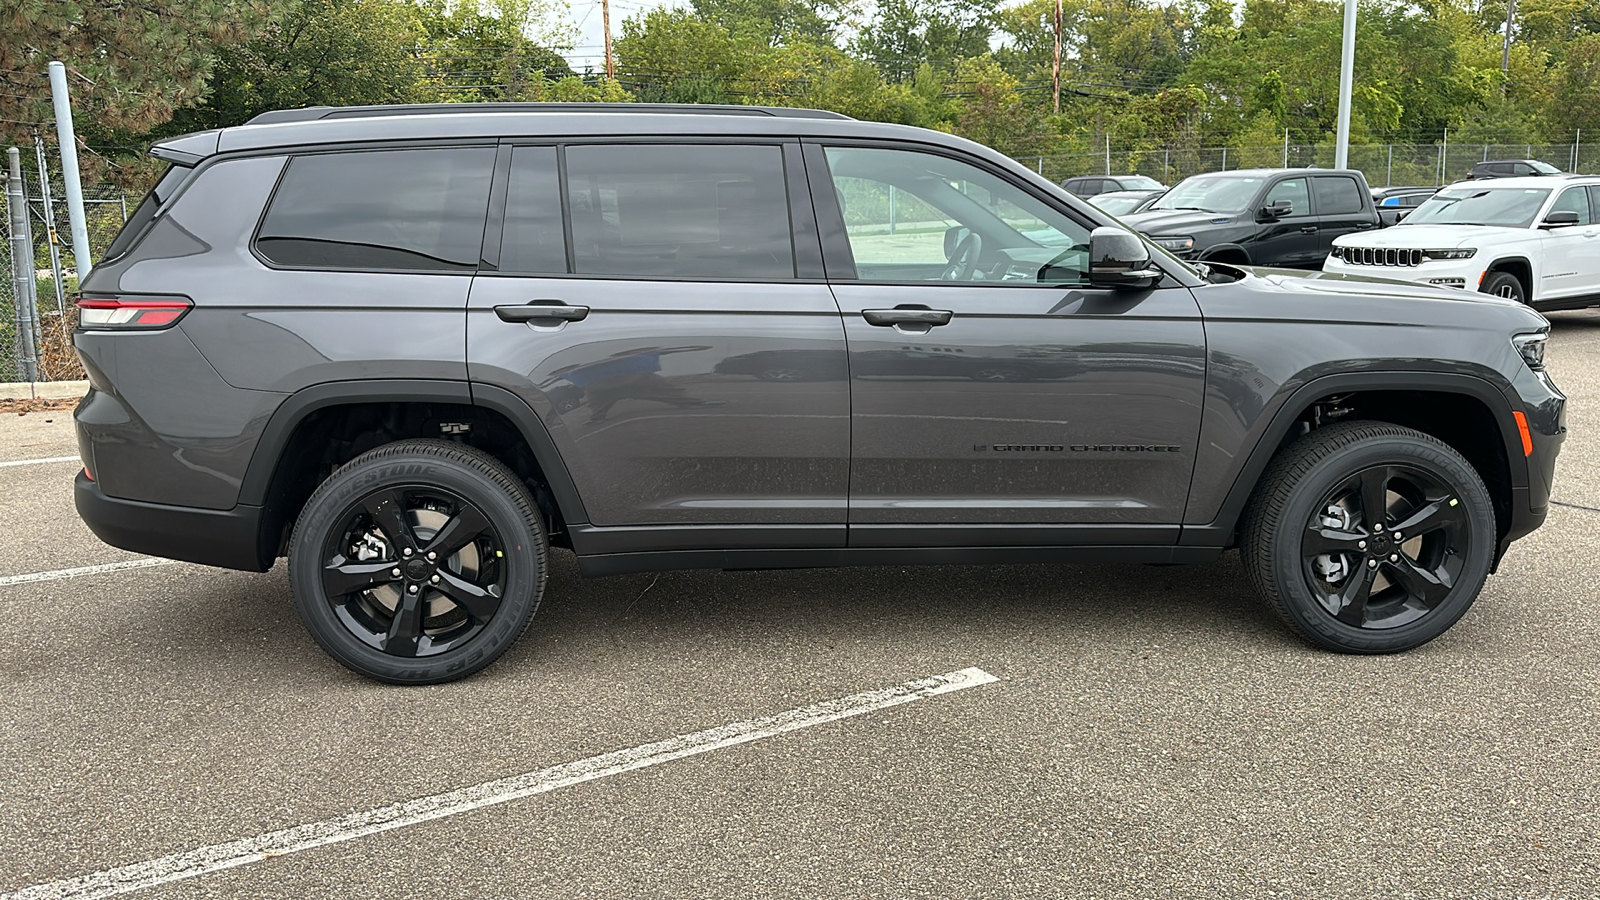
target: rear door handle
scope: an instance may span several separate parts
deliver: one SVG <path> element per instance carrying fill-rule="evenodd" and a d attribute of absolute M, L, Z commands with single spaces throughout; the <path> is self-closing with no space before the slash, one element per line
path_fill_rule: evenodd
<path fill-rule="evenodd" d="M 953 313 L 948 310 L 934 310 L 923 307 L 917 308 L 900 307 L 892 309 L 873 309 L 863 310 L 861 314 L 868 323 L 875 326 L 915 325 L 940 326 L 950 323 Z"/>
<path fill-rule="evenodd" d="M 1300 227 L 1300 232 L 1304 234 L 1314 234 L 1318 232 L 1318 227 L 1313 225 L 1309 225 Z"/>
<path fill-rule="evenodd" d="M 494 307 L 494 311 L 501 320 L 508 322 L 526 322 L 536 324 L 554 324 L 560 322 L 573 322 L 585 320 L 590 311 L 590 307 L 567 305 L 558 301 L 536 301 L 525 305 L 500 305 Z"/>

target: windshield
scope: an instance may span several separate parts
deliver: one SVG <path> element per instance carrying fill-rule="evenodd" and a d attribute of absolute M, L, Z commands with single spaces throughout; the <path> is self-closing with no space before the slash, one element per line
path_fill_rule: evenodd
<path fill-rule="evenodd" d="M 1441 191 L 1426 201 L 1399 224 L 1405 225 L 1432 224 L 1478 225 L 1522 228 L 1530 226 L 1550 193 L 1550 189 L 1474 187 Z"/>
<path fill-rule="evenodd" d="M 1262 178 L 1225 175 L 1218 174 L 1192 177 L 1183 181 L 1150 207 L 1150 211 L 1192 209 L 1222 214 L 1236 214 L 1246 210 L 1262 183 Z"/>
<path fill-rule="evenodd" d="M 1125 190 L 1158 190 L 1162 188 L 1162 184 L 1149 176 L 1125 176 L 1118 179 Z"/>
<path fill-rule="evenodd" d="M 1101 195 L 1093 198 L 1089 201 L 1098 208 L 1114 216 L 1121 216 L 1131 212 L 1147 199 L 1146 195 L 1141 195 L 1131 196 L 1113 196 Z"/>

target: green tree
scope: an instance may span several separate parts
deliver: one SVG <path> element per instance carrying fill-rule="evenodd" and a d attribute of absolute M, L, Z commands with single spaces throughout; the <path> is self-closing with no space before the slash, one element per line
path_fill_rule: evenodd
<path fill-rule="evenodd" d="M 751 47 L 741 47 L 725 27 L 702 19 L 689 10 L 660 8 L 623 20 L 621 37 L 614 44 L 620 79 L 643 100 L 658 102 L 726 102 L 729 85 L 740 88 L 748 82 L 748 66 L 754 56 Z"/>
<path fill-rule="evenodd" d="M 404 0 L 298 0 L 253 40 L 218 50 L 210 92 L 203 102 L 178 111 L 166 131 L 172 133 L 236 125 L 265 110 L 320 105 L 359 105 L 417 101 L 422 68 L 414 51 L 423 36 L 412 5 Z"/>
<path fill-rule="evenodd" d="M 763 46 L 774 47 L 791 43 L 805 43 L 833 47 L 838 30 L 843 22 L 855 10 L 851 0 L 692 0 L 692 11 L 700 20 L 723 27 L 736 40 L 751 40 Z"/>
<path fill-rule="evenodd" d="M 856 42 L 856 51 L 875 65 L 888 81 L 898 83 L 910 80 L 923 62 L 931 63 L 948 72 L 959 59 L 986 55 L 993 32 L 995 5 L 982 0 L 879 0 L 876 17 L 861 30 Z"/>
<path fill-rule="evenodd" d="M 262 28 L 281 0 L 13 0 L 0 9 L 0 136 L 12 143 L 30 143 L 32 129 L 53 121 L 45 72 L 50 59 L 67 64 L 76 120 L 91 151 L 97 146 L 96 138 L 142 132 L 168 120 L 176 108 L 203 98 L 217 49 L 245 41 Z"/>
<path fill-rule="evenodd" d="M 556 50 L 572 46 L 573 31 L 565 22 L 566 4 L 560 0 L 414 0 L 414 8 L 425 46 L 425 97 L 436 100 L 488 102 L 541 99 L 546 84 L 575 74 Z"/>
<path fill-rule="evenodd" d="M 1573 41 L 1567 46 L 1564 60 L 1553 79 L 1548 116 L 1557 133 L 1564 137 L 1579 128 L 1600 138 L 1600 34 L 1587 34 Z"/>

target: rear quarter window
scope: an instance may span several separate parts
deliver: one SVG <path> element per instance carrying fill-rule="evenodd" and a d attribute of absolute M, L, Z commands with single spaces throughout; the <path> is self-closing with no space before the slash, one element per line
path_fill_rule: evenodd
<path fill-rule="evenodd" d="M 119 258 L 129 250 L 159 209 L 172 195 L 192 169 L 170 165 L 151 190 L 138 205 L 107 249 L 100 264 Z"/>
<path fill-rule="evenodd" d="M 256 249 L 266 260 L 279 266 L 368 270 L 473 270 L 480 258 L 495 151 L 489 147 L 361 151 L 306 155 L 293 158 L 274 194 L 255 241 Z"/>

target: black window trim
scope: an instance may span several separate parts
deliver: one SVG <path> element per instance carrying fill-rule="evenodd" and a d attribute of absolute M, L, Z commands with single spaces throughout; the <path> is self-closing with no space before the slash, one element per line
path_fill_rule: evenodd
<path fill-rule="evenodd" d="M 523 137 L 502 139 L 502 144 L 512 148 L 526 146 L 551 146 L 556 148 L 567 271 L 559 273 L 481 271 L 481 275 L 503 277 L 673 283 L 799 284 L 826 284 L 822 250 L 804 172 L 796 170 L 801 145 L 798 137 L 782 135 L 636 135 L 567 136 L 535 138 Z M 790 217 L 792 258 L 795 276 L 787 278 L 748 278 L 721 276 L 680 276 L 577 273 L 567 177 L 566 150 L 571 147 L 623 145 L 627 144 L 745 146 L 771 146 L 780 148 Z M 501 190 L 501 229 L 503 224 L 507 183 Z"/>
<path fill-rule="evenodd" d="M 498 140 L 474 139 L 470 140 L 435 141 L 363 142 L 357 145 L 320 145 L 290 148 L 278 148 L 272 153 L 248 153 L 224 158 L 246 158 L 266 156 L 281 156 L 284 160 L 273 187 L 259 213 L 248 242 L 251 254 L 265 267 L 277 271 L 335 272 L 381 274 L 472 276 L 482 271 L 483 238 L 480 233 L 479 262 L 470 266 L 441 269 L 286 265 L 270 260 L 257 246 L 261 230 L 294 161 L 299 157 L 392 150 L 427 149 L 456 149 L 477 148 L 497 150 L 495 164 L 498 164 Z M 487 229 L 488 211 L 493 205 L 493 177 L 491 177 L 490 194 L 485 216 L 485 230 Z"/>
<path fill-rule="evenodd" d="M 973 282 L 864 280 L 859 277 L 833 186 L 824 151 L 829 147 L 897 150 L 930 154 L 973 166 L 995 177 L 1091 232 L 1101 225 L 1041 190 L 1018 179 L 1004 169 L 981 157 L 938 145 L 899 140 L 806 136 L 801 138 L 813 206 L 818 212 L 818 230 L 822 240 L 824 263 L 829 282 L 865 285 L 1050 290 L 1110 290 L 1087 285 L 1045 285 L 1027 282 Z M 1151 253 L 1152 262 L 1166 275 L 1152 290 L 1180 286 L 1184 282 L 1171 271 L 1159 254 Z M 1077 198 L 1087 206 L 1087 199 Z"/>

